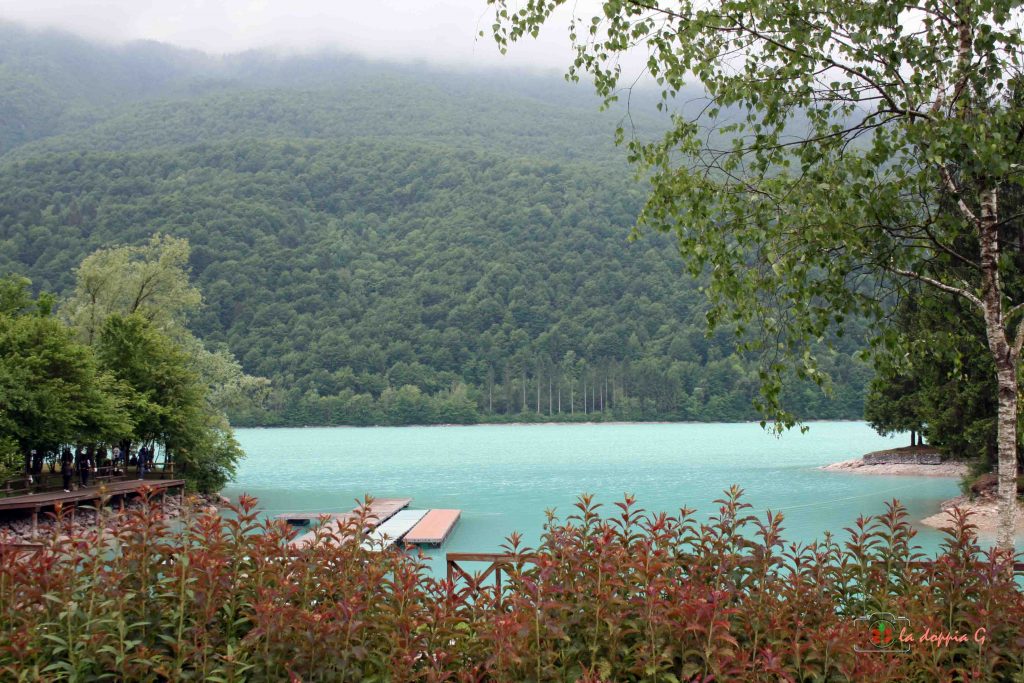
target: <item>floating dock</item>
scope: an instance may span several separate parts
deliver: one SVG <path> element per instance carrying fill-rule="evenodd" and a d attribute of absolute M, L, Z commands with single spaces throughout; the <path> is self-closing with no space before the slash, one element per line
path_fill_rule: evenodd
<path fill-rule="evenodd" d="M 294 520 L 309 520 L 318 519 L 326 515 L 329 519 L 324 526 L 325 530 L 335 535 L 336 540 L 324 539 L 327 543 L 343 542 L 346 524 L 353 519 L 358 519 L 362 510 L 362 506 L 358 506 L 348 513 L 286 513 L 276 516 L 275 519 Z M 367 511 L 366 529 L 375 529 L 389 520 L 411 503 L 412 498 L 383 498 L 373 500 Z M 315 529 L 295 538 L 288 545 L 293 548 L 304 548 L 314 543 L 319 529 Z"/>
<path fill-rule="evenodd" d="M 400 540 L 414 527 L 422 520 L 428 512 L 424 510 L 400 510 L 385 522 L 377 526 L 362 544 L 363 548 L 369 550 L 381 550 L 391 547 Z"/>
<path fill-rule="evenodd" d="M 442 545 L 450 534 L 460 517 L 462 510 L 452 509 L 432 509 L 404 536 L 403 542 L 407 545 L 421 545 L 438 546 Z"/>
<path fill-rule="evenodd" d="M 324 513 L 285 513 L 274 516 L 274 519 L 281 520 L 291 525 L 298 526 L 308 526 L 313 521 L 317 521 L 323 517 L 328 517 L 333 520 L 343 517 L 347 518 L 353 515 L 353 512 L 337 513 Z"/>

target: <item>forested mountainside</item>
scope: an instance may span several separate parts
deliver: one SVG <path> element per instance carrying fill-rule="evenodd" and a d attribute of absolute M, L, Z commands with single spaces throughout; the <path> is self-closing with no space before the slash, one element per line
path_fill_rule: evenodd
<path fill-rule="evenodd" d="M 50 151 L 95 150 L 124 151 L 243 139 L 303 138 L 340 140 L 372 138 L 435 141 L 458 147 L 565 160 L 582 158 L 623 163 L 623 153 L 612 145 L 612 131 L 620 121 L 642 134 L 659 129 L 657 120 L 621 106 L 599 115 L 593 98 L 583 86 L 569 86 L 557 78 L 521 77 L 504 73 L 452 73 L 425 67 L 392 65 L 332 54 L 279 59 L 263 52 L 215 58 L 154 43 L 136 43 L 118 47 L 97 46 L 64 34 L 27 32 L 0 21 L 0 153 L 23 159 Z"/>
<path fill-rule="evenodd" d="M 97 47 L 62 36 L 27 34 L 5 27 L 19 37 L 0 50 L 0 79 L 17 85 L 5 110 L 23 116 L 21 125 L 4 118 L 0 166 L 0 271 L 27 274 L 38 288 L 67 293 L 81 257 L 103 246 L 140 243 L 156 232 L 187 237 L 192 245 L 191 268 L 206 305 L 189 324 L 205 341 L 226 344 L 249 372 L 271 378 L 274 388 L 264 404 L 235 414 L 237 424 L 343 424 L 450 422 L 523 418 L 630 419 L 738 420 L 755 418 L 756 366 L 735 353 L 736 340 L 726 331 L 707 339 L 699 284 L 684 275 L 671 239 L 658 235 L 627 241 L 646 189 L 634 178 L 611 140 L 622 111 L 597 114 L 577 90 L 530 76 L 456 74 L 325 56 L 285 59 L 250 54 L 219 60 L 162 46 Z M 805 418 L 861 418 L 869 369 L 854 358 L 859 336 L 849 335 L 824 362 L 836 381 L 833 401 L 807 385 L 789 388 L 790 405 Z M 76 62 L 74 79 L 46 79 L 62 68 L 61 58 Z M 656 120 L 633 118 L 641 130 L 656 131 Z M 31 115 L 46 103 L 61 102 L 45 117 Z M 80 86 L 93 81 L 107 83 L 105 92 Z M 148 81 L 147 89 L 132 89 L 136 76 Z"/>

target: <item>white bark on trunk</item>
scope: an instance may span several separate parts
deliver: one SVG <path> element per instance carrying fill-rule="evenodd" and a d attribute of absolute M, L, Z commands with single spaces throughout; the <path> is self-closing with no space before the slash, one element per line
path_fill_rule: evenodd
<path fill-rule="evenodd" d="M 1011 369 L 999 371 L 997 444 L 998 460 L 998 514 L 997 543 L 1000 548 L 1010 549 L 1014 547 L 1017 506 L 1017 389 L 1016 372 Z"/>
<path fill-rule="evenodd" d="M 980 192 L 980 214 L 978 222 L 983 288 L 982 296 L 987 338 L 996 368 L 998 393 L 997 431 L 998 503 L 997 545 L 1004 549 L 1013 549 L 1017 504 L 1016 486 L 1017 470 L 1017 379 L 1018 349 L 1008 340 L 1003 307 L 1003 298 L 999 270 L 999 249 L 997 193 L 993 188 Z"/>

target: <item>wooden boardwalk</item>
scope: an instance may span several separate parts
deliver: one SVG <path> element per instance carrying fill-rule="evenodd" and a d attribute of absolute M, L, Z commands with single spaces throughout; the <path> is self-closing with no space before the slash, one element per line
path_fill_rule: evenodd
<path fill-rule="evenodd" d="M 443 544 L 460 518 L 461 510 L 453 509 L 432 509 L 424 516 L 422 520 L 405 535 L 403 542 L 407 545 L 422 545 L 439 546 Z"/>
<path fill-rule="evenodd" d="M 383 498 L 373 500 L 368 510 L 367 523 L 368 529 L 373 529 L 385 522 L 411 503 L 412 498 Z M 329 518 L 323 529 L 333 534 L 333 538 L 324 539 L 328 544 L 344 541 L 345 527 L 350 520 L 358 518 L 363 506 L 359 506 L 351 511 L 344 513 L 319 513 L 315 515 L 316 519 L 325 515 Z M 316 541 L 317 530 L 312 530 L 292 540 L 289 544 L 290 548 L 300 549 L 311 545 Z M 286 513 L 275 517 L 279 519 L 305 519 L 309 513 Z"/>
<path fill-rule="evenodd" d="M 59 502 L 64 506 L 95 502 L 103 496 L 117 496 L 137 493 L 139 489 L 145 486 L 155 490 L 164 492 L 169 489 L 184 487 L 185 481 L 180 479 L 156 480 L 144 480 L 130 479 L 107 482 L 100 486 L 89 487 L 70 492 L 59 491 L 34 493 L 0 498 L 0 511 L 14 511 L 37 512 L 44 508 L 50 508 Z"/>
<path fill-rule="evenodd" d="M 31 516 L 33 538 L 38 534 L 39 513 L 45 510 L 54 509 L 58 504 L 73 511 L 78 505 L 95 505 L 105 498 L 124 497 L 138 494 L 140 489 L 146 487 L 157 492 L 164 497 L 169 489 L 180 488 L 183 495 L 185 483 L 182 479 L 149 480 L 124 479 L 104 483 L 98 486 L 84 488 L 70 492 L 59 491 L 55 492 L 43 492 L 0 498 L 0 513 L 26 514 Z"/>

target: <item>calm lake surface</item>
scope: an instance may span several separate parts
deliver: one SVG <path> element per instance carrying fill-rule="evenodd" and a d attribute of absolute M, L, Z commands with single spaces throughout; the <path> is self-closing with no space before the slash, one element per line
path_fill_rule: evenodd
<path fill-rule="evenodd" d="M 682 506 L 695 507 L 702 518 L 718 508 L 711 502 L 733 483 L 741 485 L 756 513 L 770 509 L 784 512 L 785 539 L 809 542 L 829 530 L 839 534 L 861 514 L 880 513 L 886 500 L 898 497 L 916 520 L 938 510 L 939 501 L 958 495 L 957 480 L 940 478 L 871 476 L 819 471 L 816 467 L 882 448 L 907 445 L 908 438 L 881 438 L 862 422 L 811 423 L 809 433 L 790 432 L 776 438 L 755 424 L 626 424 L 471 426 L 368 428 L 238 429 L 236 435 L 248 456 L 240 465 L 237 478 L 223 493 L 233 499 L 243 492 L 257 496 L 266 515 L 303 511 L 348 511 L 362 495 L 414 498 L 411 508 L 462 508 L 463 516 L 443 549 L 428 551 L 435 571 L 443 571 L 443 553 L 450 551 L 496 552 L 509 534 L 519 530 L 530 545 L 539 539 L 547 507 L 568 516 L 579 493 L 592 493 L 608 508 L 628 491 L 647 510 L 675 512 Z M 919 525 L 918 543 L 928 551 L 937 549 L 942 534 Z"/>

